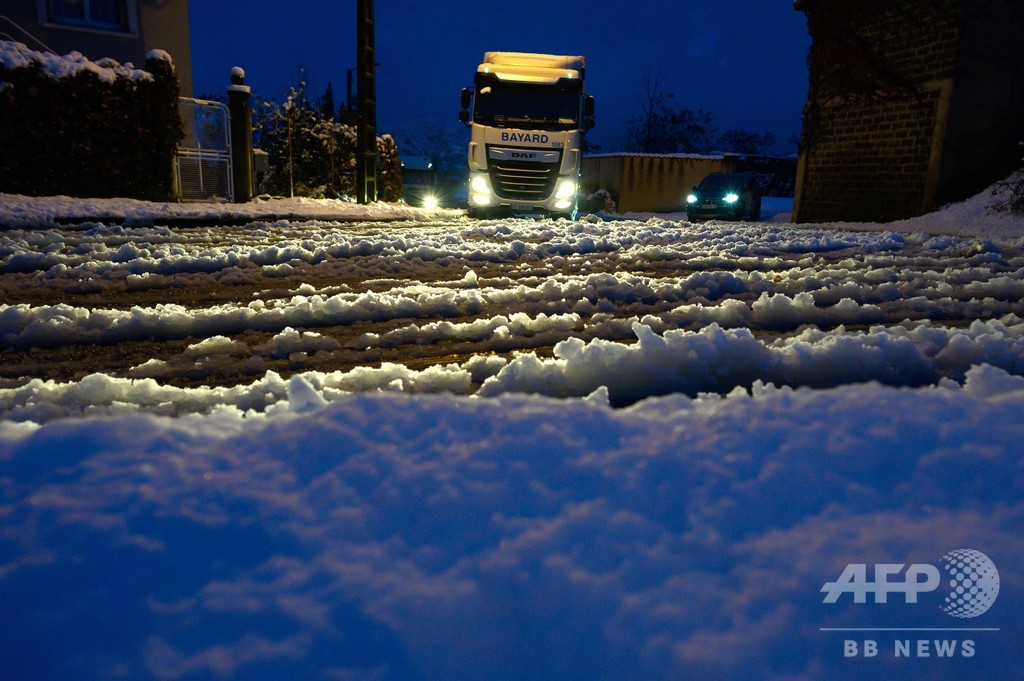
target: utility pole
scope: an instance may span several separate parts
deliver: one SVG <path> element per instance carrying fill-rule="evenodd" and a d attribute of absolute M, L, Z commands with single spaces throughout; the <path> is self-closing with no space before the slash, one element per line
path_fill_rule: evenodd
<path fill-rule="evenodd" d="M 375 70 L 374 17 L 373 0 L 357 0 L 357 57 L 356 61 L 357 79 L 357 147 L 356 190 L 358 203 L 362 204 L 374 202 L 377 198 L 376 173 L 376 103 Z"/>
<path fill-rule="evenodd" d="M 353 68 L 348 68 L 346 71 L 346 82 L 347 88 L 346 93 L 346 114 L 351 115 L 353 107 L 353 72 L 357 69 Z M 345 120 L 346 124 L 351 121 Z"/>

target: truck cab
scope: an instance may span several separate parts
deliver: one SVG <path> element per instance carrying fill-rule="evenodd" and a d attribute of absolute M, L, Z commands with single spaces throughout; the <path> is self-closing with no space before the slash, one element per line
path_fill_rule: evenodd
<path fill-rule="evenodd" d="M 594 99 L 584 92 L 585 57 L 509 52 L 487 52 L 477 69 L 473 88 L 463 89 L 460 119 L 472 130 L 468 153 L 469 178 L 468 197 L 470 215 L 480 217 L 502 214 L 541 214 L 574 218 L 577 212 L 583 136 L 593 125 Z"/>

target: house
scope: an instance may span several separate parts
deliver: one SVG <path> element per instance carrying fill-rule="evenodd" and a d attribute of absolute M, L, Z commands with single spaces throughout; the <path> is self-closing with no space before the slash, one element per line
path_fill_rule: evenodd
<path fill-rule="evenodd" d="M 918 215 L 974 194 L 1020 167 L 1024 130 L 1024 4 L 1019 0 L 795 0 L 795 9 L 805 13 L 812 41 L 808 59 L 810 78 L 795 192 L 794 219 L 801 222 L 850 221 L 888 221 Z"/>
<path fill-rule="evenodd" d="M 5 0 L 0 21 L 0 38 L 21 42 L 36 50 L 49 50 L 61 55 L 76 51 L 93 60 L 111 58 L 121 63 L 130 62 L 141 69 L 150 50 L 160 49 L 169 53 L 173 60 L 183 96 L 192 96 L 192 70 L 187 0 L 164 0 L 160 2 L 141 0 Z"/>

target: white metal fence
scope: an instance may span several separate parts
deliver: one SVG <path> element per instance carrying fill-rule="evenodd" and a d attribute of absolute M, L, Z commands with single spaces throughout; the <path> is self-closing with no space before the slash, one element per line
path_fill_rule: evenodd
<path fill-rule="evenodd" d="M 217 102 L 187 98 L 179 98 L 179 108 L 184 130 L 184 137 L 179 144 L 175 157 L 175 162 L 179 197 L 180 201 L 232 201 L 234 197 L 231 160 L 230 129 L 230 120 L 227 106 Z"/>

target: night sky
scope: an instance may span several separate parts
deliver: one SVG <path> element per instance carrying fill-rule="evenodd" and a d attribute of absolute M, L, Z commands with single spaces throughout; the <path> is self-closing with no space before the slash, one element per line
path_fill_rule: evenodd
<path fill-rule="evenodd" d="M 682 107 L 709 110 L 719 131 L 737 127 L 776 136 L 776 152 L 796 151 L 789 140 L 799 133 L 800 117 L 807 90 L 806 56 L 810 41 L 803 14 L 793 10 L 791 1 L 740 0 L 682 1 L 669 4 L 599 0 L 525 1 L 495 5 L 459 0 L 438 3 L 378 0 L 375 4 L 378 93 L 378 132 L 413 136 L 421 126 L 458 127 L 459 91 L 468 85 L 485 50 L 583 54 L 587 59 L 586 89 L 597 101 L 597 125 L 590 138 L 607 152 L 622 149 L 624 123 L 639 110 L 645 75 L 661 78 L 662 90 L 673 93 Z M 289 0 L 206 0 L 189 3 L 195 95 L 223 92 L 231 66 L 243 66 L 255 94 L 280 102 L 301 66 L 311 74 L 311 92 L 318 96 L 331 81 L 338 104 L 345 98 L 346 69 L 355 66 L 355 1 Z"/>

